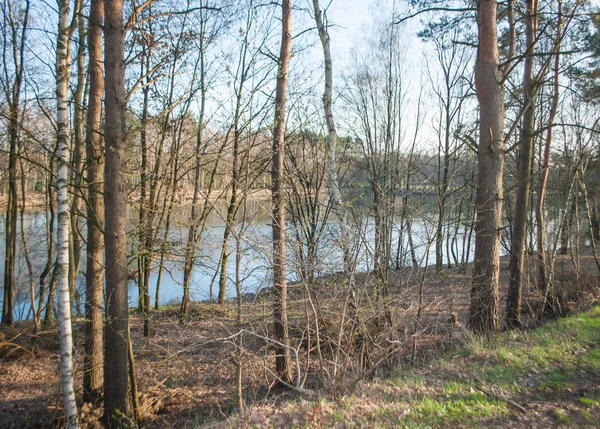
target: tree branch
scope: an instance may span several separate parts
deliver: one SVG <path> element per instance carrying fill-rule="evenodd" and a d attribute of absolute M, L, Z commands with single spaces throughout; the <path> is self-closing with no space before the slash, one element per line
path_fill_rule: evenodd
<path fill-rule="evenodd" d="M 418 11 L 398 19 L 391 24 L 397 25 L 424 13 L 437 11 L 450 12 L 457 12 L 455 13 L 464 12 L 474 12 L 478 9 L 474 8 L 459 8 L 437 7 L 429 7 L 431 8 L 422 9 Z"/>

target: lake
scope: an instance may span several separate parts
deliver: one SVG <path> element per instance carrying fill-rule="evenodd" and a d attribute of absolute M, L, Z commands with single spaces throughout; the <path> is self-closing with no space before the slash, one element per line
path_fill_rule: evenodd
<path fill-rule="evenodd" d="M 241 262 L 242 293 L 257 293 L 260 289 L 272 286 L 271 262 L 271 226 L 264 215 L 247 224 L 241 240 L 242 255 Z M 210 299 L 210 289 L 213 282 L 213 296 L 217 296 L 219 276 L 215 274 L 219 263 L 224 225 L 223 217 L 215 212 L 208 217 L 206 229 L 198 246 L 197 259 L 191 278 L 190 293 L 192 301 L 204 301 Z M 183 246 L 187 239 L 187 228 L 183 223 L 175 222 L 168 239 L 174 250 L 166 257 L 160 288 L 160 305 L 179 303 L 182 297 L 183 269 Z M 33 266 L 36 289 L 47 257 L 47 221 L 43 212 L 25 214 L 23 218 L 28 247 Z M 323 229 L 319 245 L 315 270 L 317 276 L 342 271 L 342 253 L 337 241 L 338 223 L 330 220 Z M 16 269 L 18 284 L 15 306 L 17 320 L 26 318 L 30 308 L 29 277 L 23 254 L 22 240 L 20 233 L 17 239 L 17 265 Z M 358 251 L 356 268 L 358 272 L 373 269 L 372 252 L 375 225 L 372 218 L 365 218 L 354 230 L 354 237 L 364 237 L 356 247 Z M 429 246 L 429 257 L 425 259 L 428 239 L 434 236 L 433 225 L 413 221 L 412 232 L 417 258 L 421 265 L 427 260 L 431 265 L 435 260 L 435 250 L 433 245 Z M 292 224 L 286 224 L 288 262 L 287 275 L 289 281 L 298 280 L 300 270 L 297 244 Z M 235 298 L 235 256 L 237 227 L 229 241 L 230 257 L 228 267 L 227 298 Z M 82 251 L 81 263 L 76 287 L 83 296 L 85 288 L 85 246 Z M 138 306 L 138 289 L 136 280 L 130 280 L 128 284 L 129 306 Z M 154 301 L 158 276 L 158 256 L 150 276 L 150 293 L 152 306 Z M 5 219 L 3 215 L 0 221 L 0 257 L 4 256 L 4 241 Z M 462 253 L 465 231 L 462 227 L 454 244 L 458 254 Z M 399 234 L 399 225 L 392 234 L 394 253 L 397 246 Z M 0 278 L 3 278 L 4 268 L 3 262 L 0 266 Z M 138 267 L 132 257 L 131 271 Z M 470 243 L 470 259 L 473 254 L 473 243 Z M 447 264 L 446 247 L 444 243 L 444 259 Z M 405 235 L 402 243 L 406 247 L 407 240 Z M 81 234 L 85 237 L 84 226 Z M 3 297 L 0 293 L 0 305 Z"/>

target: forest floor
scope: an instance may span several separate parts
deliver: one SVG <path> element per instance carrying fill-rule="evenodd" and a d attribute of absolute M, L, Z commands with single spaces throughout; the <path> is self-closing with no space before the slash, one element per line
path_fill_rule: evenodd
<path fill-rule="evenodd" d="M 393 377 L 361 383 L 357 393 L 310 401 L 302 400 L 290 401 L 284 404 L 255 407 L 246 418 L 231 419 L 219 427 L 251 425 L 261 427 L 317 427 L 340 428 L 366 427 L 372 428 L 409 427 L 598 427 L 600 420 L 600 307 L 596 306 L 585 312 L 551 322 L 535 329 L 506 332 L 485 340 L 473 338 L 423 365 L 415 366 Z"/>
<path fill-rule="evenodd" d="M 308 373 L 306 385 L 318 393 L 304 398 L 294 391 L 272 388 L 273 351 L 261 336 L 269 336 L 272 315 L 269 297 L 243 306 L 244 327 L 255 334 L 244 337 L 243 368 L 243 393 L 247 411 L 245 419 L 236 415 L 236 348 L 232 336 L 236 331 L 234 302 L 222 305 L 194 303 L 187 325 L 178 324 L 178 307 L 168 307 L 152 313 L 152 336 L 142 338 L 142 317 L 134 310 L 131 314 L 131 331 L 144 427 L 287 427 L 494 426 L 594 426 L 600 419 L 600 311 L 599 307 L 534 329 L 500 333 L 485 341 L 473 337 L 465 327 L 470 293 L 470 273 L 454 268 L 436 272 L 431 266 L 426 271 L 392 270 L 389 282 L 390 309 L 399 332 L 403 330 L 406 341 L 394 351 L 399 359 L 342 389 L 316 390 L 314 366 L 305 371 L 306 349 L 298 348 L 303 373 Z M 59 379 L 59 337 L 56 325 L 32 335 L 30 322 L 17 322 L 14 327 L 0 327 L 0 428 L 61 427 L 64 422 Z M 578 301 L 589 307 L 598 302 L 600 279 L 592 257 L 582 252 L 578 277 L 569 256 L 559 256 L 556 263 L 556 285 L 566 291 L 568 310 L 573 313 L 583 310 Z M 334 293 L 342 278 L 334 275 L 317 280 L 315 287 L 320 298 L 324 338 L 336 331 L 327 332 L 327 327 L 335 325 L 342 306 Z M 291 331 L 299 332 L 306 322 L 306 302 L 291 284 Z M 535 317 L 539 302 L 529 277 L 526 281 L 523 319 L 529 328 L 541 324 Z M 77 397 L 81 398 L 83 327 L 82 318 L 74 318 Z M 103 409 L 80 403 L 83 426 L 96 428 Z M 507 284 L 507 260 L 503 258 L 499 304 L 503 307 Z M 373 273 L 356 275 L 357 286 L 373 284 Z"/>

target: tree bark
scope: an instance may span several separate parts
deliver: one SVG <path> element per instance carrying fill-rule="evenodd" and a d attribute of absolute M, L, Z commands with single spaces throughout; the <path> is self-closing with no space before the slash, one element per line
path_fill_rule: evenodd
<path fill-rule="evenodd" d="M 106 286 L 106 303 L 107 321 L 105 331 L 105 360 L 104 364 L 105 382 L 105 421 L 108 427 L 121 427 L 123 418 L 129 418 L 128 385 L 127 363 L 128 359 L 128 323 L 126 236 L 126 215 L 127 187 L 126 180 L 125 147 L 124 29 L 123 18 L 123 0 L 105 0 L 105 20 L 104 24 L 105 46 L 105 146 L 105 189 L 104 193 L 105 211 Z"/>
<path fill-rule="evenodd" d="M 70 158 L 68 101 L 69 97 L 70 53 L 69 26 L 70 0 L 62 0 L 58 3 L 59 9 L 58 34 L 56 64 L 57 106 L 57 205 L 58 217 L 57 240 L 57 281 L 60 336 L 60 359 L 62 387 L 67 426 L 71 428 L 79 428 L 77 405 L 75 395 L 73 375 L 73 349 L 69 284 L 69 203 L 68 199 L 69 165 Z"/>
<path fill-rule="evenodd" d="M 475 76 L 476 89 L 480 108 L 480 122 L 478 154 L 478 183 L 476 199 L 477 218 L 475 228 L 476 235 L 469 321 L 471 329 L 475 332 L 485 334 L 498 329 L 498 284 L 499 280 L 501 223 L 503 194 L 504 138 L 503 134 L 504 106 L 502 75 L 499 68 L 499 55 L 496 24 L 497 4 L 495 0 L 480 0 L 478 8 L 479 40 Z"/>
<path fill-rule="evenodd" d="M 291 16 L 292 0 L 282 0 L 282 34 L 276 88 L 272 156 L 272 201 L 273 267 L 275 296 L 274 311 L 274 337 L 282 346 L 276 346 L 276 374 L 283 382 L 290 382 L 292 378 L 288 345 L 289 345 L 287 302 L 285 237 L 285 207 L 283 187 L 286 98 L 286 90 L 291 43 Z"/>
<path fill-rule="evenodd" d="M 24 72 L 24 65 L 25 43 L 29 20 L 30 1 L 26 0 L 25 7 L 19 41 L 16 36 L 19 32 L 11 18 L 11 45 L 5 50 L 13 52 L 12 60 L 15 70 L 14 80 L 6 90 L 9 117 L 8 124 L 9 143 L 8 166 L 8 185 L 7 206 L 5 218 L 5 245 L 4 290 L 2 315 L 1 324 L 13 325 L 14 320 L 15 265 L 16 259 L 17 212 L 17 159 L 20 98 Z M 9 43 L 5 38 L 4 43 Z"/>
<path fill-rule="evenodd" d="M 537 0 L 527 0 L 526 31 L 526 53 L 522 86 L 524 97 L 523 102 L 526 107 L 524 112 L 520 140 L 520 149 L 517 179 L 518 184 L 515 203 L 515 210 L 513 232 L 511 247 L 509 285 L 506 306 L 506 327 L 510 329 L 520 326 L 520 316 L 522 293 L 522 286 L 527 220 L 529 205 L 531 181 L 531 169 L 533 154 L 535 123 L 535 95 L 534 88 L 535 84 L 533 73 L 537 26 L 537 14 L 538 4 Z"/>
<path fill-rule="evenodd" d="M 341 193 L 337 174 L 336 155 L 336 151 L 337 135 L 333 113 L 332 91 L 333 87 L 333 72 L 330 41 L 329 35 L 323 21 L 323 15 L 318 0 L 313 0 L 313 4 L 315 15 L 315 19 L 323 50 L 325 67 L 325 88 L 322 99 L 325 117 L 328 131 L 327 140 L 327 168 L 329 183 L 329 189 L 333 203 L 333 208 L 339 223 L 340 235 L 340 239 L 343 255 L 344 271 L 348 272 L 352 269 L 351 265 L 350 244 L 345 207 L 343 197 Z"/>
<path fill-rule="evenodd" d="M 39 318 L 39 314 L 36 308 L 36 298 L 34 277 L 33 270 L 33 266 L 31 259 L 27 242 L 27 238 L 25 230 L 25 224 L 24 220 L 26 208 L 26 184 L 25 180 L 21 180 L 21 194 L 20 223 L 20 231 L 22 242 L 23 257 L 24 257 L 28 272 L 31 303 L 31 312 L 34 323 L 34 332 L 37 333 L 40 327 Z M 19 154 L 19 160 L 21 176 L 23 179 L 26 175 L 24 167 L 23 158 Z"/>
<path fill-rule="evenodd" d="M 246 67 L 247 39 L 243 45 L 243 50 L 241 62 L 241 74 L 238 88 L 236 88 L 236 104 L 234 116 L 233 131 L 232 177 L 231 182 L 231 194 L 227 209 L 226 220 L 222 244 L 219 284 L 218 304 L 223 304 L 225 300 L 227 281 L 227 272 L 229 256 L 229 245 L 228 241 L 234 226 L 235 217 L 238 210 L 239 164 L 239 149 L 240 135 L 239 122 L 241 113 L 241 109 L 243 86 L 246 79 Z"/>
<path fill-rule="evenodd" d="M 192 204 L 190 209 L 188 234 L 184 257 L 183 294 L 180 310 L 180 323 L 184 323 L 187 316 L 189 300 L 189 286 L 196 258 L 197 248 L 196 248 L 199 238 L 199 229 L 207 209 L 208 200 L 218 165 L 218 161 L 214 168 L 207 196 L 204 202 L 204 209 L 200 212 L 200 199 L 201 195 L 200 191 L 201 183 L 200 178 L 202 171 L 202 149 L 204 144 L 202 136 L 204 129 L 204 118 L 207 92 L 206 81 L 206 63 L 205 59 L 206 51 L 206 19 L 201 10 L 200 28 L 199 51 L 200 107 L 195 149 L 195 155 Z M 158 284 L 157 289 L 156 305 L 158 305 Z"/>
<path fill-rule="evenodd" d="M 77 7 L 75 19 L 77 23 L 78 37 L 78 48 L 76 62 L 76 69 L 77 81 L 73 98 L 73 148 L 71 156 L 71 181 L 73 189 L 70 212 L 70 236 L 69 289 L 74 307 L 77 315 L 81 315 L 81 297 L 76 288 L 76 283 L 80 265 L 82 243 L 79 230 L 79 222 L 82 199 L 82 188 L 83 164 L 82 155 L 83 149 L 84 109 L 86 72 L 85 65 L 85 38 L 84 19 L 82 12 L 82 2 L 77 2 Z"/>
<path fill-rule="evenodd" d="M 544 149 L 542 158 L 541 173 L 537 193 L 537 198 L 535 210 L 535 217 L 537 233 L 536 244 L 538 278 L 537 279 L 538 290 L 544 294 L 548 290 L 547 259 L 545 247 L 545 224 L 544 205 L 551 153 L 552 133 L 554 121 L 558 110 L 558 103 L 560 91 L 559 82 L 560 50 L 561 43 L 557 43 L 555 50 L 554 67 L 553 92 L 548 121 Z M 557 41 L 560 41 L 561 35 L 562 14 L 561 9 L 562 3 L 559 0 L 559 11 L 558 22 Z"/>
<path fill-rule="evenodd" d="M 104 80 L 102 58 L 102 26 L 104 15 L 104 0 L 92 0 L 90 7 L 90 16 L 88 29 L 89 75 L 89 95 L 87 115 L 86 150 L 87 180 L 88 189 L 87 224 L 86 292 L 85 313 L 85 345 L 83 391 L 84 402 L 100 399 L 103 383 L 103 375 L 102 356 L 103 352 L 102 329 L 103 320 L 102 309 L 102 296 L 104 285 L 104 237 L 102 232 L 104 215 L 103 188 L 103 176 L 104 160 L 102 148 L 101 119 L 104 88 Z"/>

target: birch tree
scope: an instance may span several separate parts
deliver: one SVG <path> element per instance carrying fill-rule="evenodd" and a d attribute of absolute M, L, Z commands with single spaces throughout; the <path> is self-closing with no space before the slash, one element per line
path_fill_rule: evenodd
<path fill-rule="evenodd" d="M 337 135 L 333 111 L 332 91 L 333 87 L 333 66 L 330 43 L 330 37 L 323 19 L 324 15 L 320 7 L 318 0 L 313 0 L 313 5 L 315 16 L 315 20 L 323 50 L 325 70 L 325 87 L 323 95 L 323 107 L 328 130 L 327 139 L 327 168 L 330 194 L 333 201 L 333 208 L 339 223 L 341 245 L 343 252 L 344 272 L 351 271 L 350 243 L 346 214 L 343 197 L 340 191 L 339 182 L 337 174 L 336 155 L 336 151 Z"/>
<path fill-rule="evenodd" d="M 61 356 L 60 361 L 63 396 L 67 425 L 70 429 L 79 427 L 77 407 L 74 388 L 73 373 L 73 349 L 69 284 L 69 221 L 70 215 L 68 183 L 70 174 L 69 167 L 70 152 L 69 137 L 69 116 L 68 111 L 70 60 L 70 37 L 71 29 L 69 24 L 70 8 L 70 0 L 60 0 L 58 6 L 59 15 L 56 63 L 57 129 L 57 209 L 58 213 L 57 244 L 57 282 Z"/>

